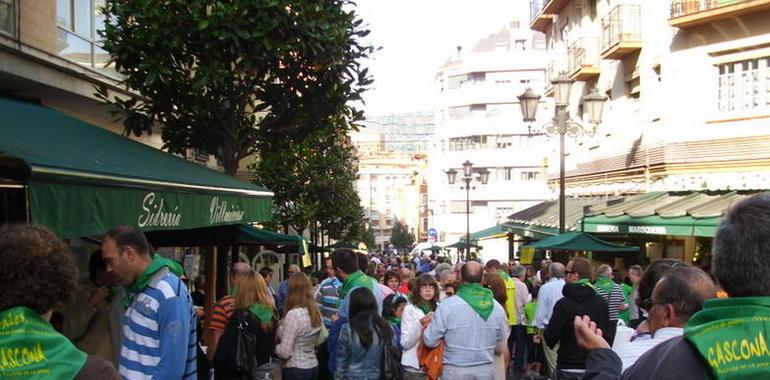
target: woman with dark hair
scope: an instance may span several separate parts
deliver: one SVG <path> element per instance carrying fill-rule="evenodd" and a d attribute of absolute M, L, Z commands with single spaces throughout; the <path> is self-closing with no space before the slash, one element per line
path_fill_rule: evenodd
<path fill-rule="evenodd" d="M 383 302 L 382 315 L 389 323 L 394 333 L 393 345 L 400 353 L 403 349 L 400 342 L 401 336 L 401 319 L 405 307 L 408 302 L 405 296 L 395 294 L 391 294 L 385 298 Z"/>
<path fill-rule="evenodd" d="M 417 349 L 422 330 L 426 326 L 430 323 L 433 312 L 437 309 L 440 293 L 438 283 L 435 278 L 428 274 L 420 274 L 414 281 L 409 298 L 409 304 L 405 307 L 401 323 L 401 331 L 402 335 L 400 341 L 403 351 L 401 362 L 405 380 L 421 380 L 426 378 L 426 374 L 421 369 L 418 358 Z"/>
<path fill-rule="evenodd" d="M 100 357 L 82 352 L 69 340 L 54 329 L 50 322 L 53 311 L 61 306 L 73 296 L 77 289 L 77 272 L 69 247 L 52 233 L 42 226 L 24 225 L 1 225 L 0 230 L 0 259 L 3 263 L 0 267 L 0 361 L 0 378 L 11 378 L 16 380 L 35 379 L 120 379 L 119 375 L 110 362 Z"/>
<path fill-rule="evenodd" d="M 272 371 L 271 357 L 275 347 L 275 327 L 278 322 L 274 301 L 261 274 L 253 272 L 236 276 L 233 289 L 236 309 L 229 321 L 219 341 L 224 343 L 216 350 L 213 363 L 217 379 L 232 380 L 250 379 L 255 378 L 259 379 L 270 378 Z M 244 329 L 247 333 L 256 338 L 254 348 L 255 358 L 254 367 L 246 373 L 241 373 L 233 364 L 236 355 L 237 337 L 240 329 Z"/>
<path fill-rule="evenodd" d="M 312 291 L 312 286 L 307 276 L 300 271 L 291 275 L 287 284 L 288 288 L 286 306 L 286 314 L 279 327 L 277 335 L 280 342 L 276 347 L 275 352 L 277 356 L 286 361 L 281 372 L 283 380 L 316 380 L 318 373 L 318 363 L 315 353 L 315 345 L 321 330 L 321 315 Z"/>
<path fill-rule="evenodd" d="M 394 271 L 387 271 L 384 276 L 383 284 L 393 291 L 393 293 L 397 295 L 401 295 L 399 289 L 401 286 L 401 275 Z"/>
<path fill-rule="evenodd" d="M 383 346 L 392 339 L 393 333 L 387 322 L 379 315 L 377 301 L 372 292 L 367 287 L 358 287 L 351 292 L 349 312 L 350 320 L 342 328 L 337 345 L 336 368 L 334 379 L 339 380 L 380 380 L 380 376 L 383 354 Z"/>
<path fill-rule="evenodd" d="M 642 339 L 651 339 L 651 334 L 646 320 L 647 314 L 652 307 L 652 293 L 655 285 L 670 269 L 683 264 L 679 260 L 666 258 L 653 261 L 647 268 L 644 273 L 639 282 L 638 288 L 637 297 L 634 301 L 639 307 L 640 318 L 643 320 L 637 327 L 630 341 Z"/>

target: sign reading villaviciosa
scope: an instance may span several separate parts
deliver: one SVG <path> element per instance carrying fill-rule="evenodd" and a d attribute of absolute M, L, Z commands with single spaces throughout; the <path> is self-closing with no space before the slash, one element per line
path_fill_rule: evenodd
<path fill-rule="evenodd" d="M 227 201 L 223 200 L 216 196 L 212 200 L 210 207 L 210 223 L 214 224 L 221 223 L 227 223 L 242 222 L 244 215 L 244 211 L 239 209 L 236 205 L 230 205 L 229 210 Z"/>

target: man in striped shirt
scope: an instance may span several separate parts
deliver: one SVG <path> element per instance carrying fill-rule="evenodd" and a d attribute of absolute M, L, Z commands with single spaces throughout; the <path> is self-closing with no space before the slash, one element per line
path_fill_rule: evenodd
<path fill-rule="evenodd" d="M 212 315 L 212 319 L 208 328 L 210 332 L 210 337 L 207 350 L 207 357 L 212 361 L 217 348 L 218 342 L 224 332 L 228 322 L 235 310 L 235 300 L 233 296 L 229 294 L 217 301 L 214 307 Z M 229 278 L 230 289 L 233 289 L 235 281 L 238 276 L 247 275 L 251 273 L 252 269 L 249 264 L 242 262 L 236 262 L 231 268 Z"/>
<path fill-rule="evenodd" d="M 107 232 L 101 247 L 107 270 L 118 274 L 126 287 L 127 295 L 123 302 L 126 309 L 123 318 L 123 333 L 119 361 L 119 373 L 123 379 L 195 379 L 197 375 L 196 354 L 196 327 L 192 300 L 186 287 L 173 271 L 180 271 L 181 266 L 174 261 L 150 253 L 148 243 L 143 233 L 128 226 L 118 226 Z"/>
<path fill-rule="evenodd" d="M 619 313 L 628 307 L 626 301 L 625 294 L 621 286 L 616 283 L 612 280 L 612 268 L 606 264 L 601 264 L 596 271 L 596 280 L 593 285 L 596 292 L 604 300 L 608 307 L 609 319 L 609 331 L 604 332 L 606 337 L 614 337 L 617 329 L 617 325 L 619 318 Z"/>

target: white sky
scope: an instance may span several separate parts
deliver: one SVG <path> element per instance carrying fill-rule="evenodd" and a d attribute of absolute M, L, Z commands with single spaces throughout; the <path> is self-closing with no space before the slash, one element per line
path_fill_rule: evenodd
<path fill-rule="evenodd" d="M 518 17 L 523 22 L 528 21 L 528 0 L 358 0 L 357 12 L 372 32 L 368 37 L 370 43 L 381 48 L 366 65 L 374 78 L 374 84 L 365 95 L 366 104 L 364 108 L 368 117 L 392 113 L 432 110 L 435 89 L 433 80 L 438 67 L 457 52 L 455 48 L 460 43 L 466 50 L 479 39 L 497 31 Z"/>

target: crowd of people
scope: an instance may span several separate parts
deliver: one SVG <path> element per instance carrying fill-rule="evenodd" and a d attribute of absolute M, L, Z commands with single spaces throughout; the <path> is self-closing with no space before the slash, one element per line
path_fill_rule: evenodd
<path fill-rule="evenodd" d="M 154 253 L 142 232 L 123 225 L 106 232 L 100 250 L 91 255 L 88 281 L 78 285 L 78 274 L 67 245 L 43 227 L 27 225 L 0 225 L 0 378 L 29 379 L 206 379 L 364 379 L 470 379 L 497 380 L 526 378 L 579 379 L 641 379 L 660 378 L 749 379 L 770 377 L 770 350 L 766 339 L 770 320 L 770 226 L 770 194 L 751 197 L 734 206 L 724 218 L 715 238 L 711 274 L 678 259 L 655 259 L 645 268 L 634 265 L 621 271 L 576 255 L 564 263 L 544 260 L 532 266 L 494 260 L 450 264 L 428 254 L 414 257 L 378 256 L 348 249 L 336 249 L 312 277 L 293 264 L 274 291 L 271 267 L 253 268 L 242 262 L 230 267 L 229 294 L 217 300 L 210 323 L 204 324 L 201 290 L 190 293 L 180 264 Z M 62 321 L 51 319 L 55 311 L 62 311 Z"/>

